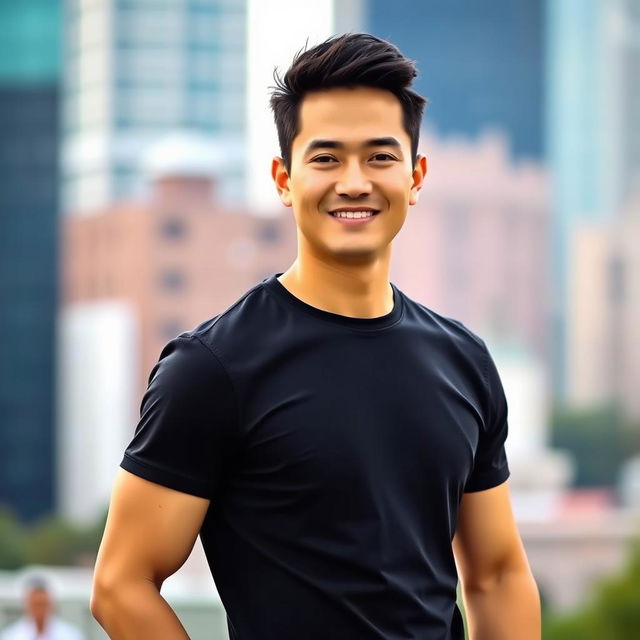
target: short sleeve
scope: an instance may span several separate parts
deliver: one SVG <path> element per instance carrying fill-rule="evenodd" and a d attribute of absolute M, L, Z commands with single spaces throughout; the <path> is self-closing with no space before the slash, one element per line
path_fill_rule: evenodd
<path fill-rule="evenodd" d="M 508 410 L 507 402 L 501 381 L 495 363 L 483 342 L 485 361 L 484 367 L 485 375 L 485 387 L 487 395 L 485 406 L 485 418 L 474 459 L 474 467 L 465 485 L 465 492 L 481 491 L 498 485 L 507 480 L 510 474 L 505 448 L 505 442 L 508 432 L 508 422 L 507 418 Z"/>
<path fill-rule="evenodd" d="M 236 423 L 236 406 L 233 386 L 225 369 L 214 353 L 198 337 L 182 335 L 169 342 L 162 350 L 159 360 L 151 372 L 147 389 L 142 400 L 139 420 L 132 440 L 126 449 L 120 466 L 127 471 L 151 481 L 176 490 L 209 499 L 213 497 L 223 478 L 234 447 L 234 427 Z"/>

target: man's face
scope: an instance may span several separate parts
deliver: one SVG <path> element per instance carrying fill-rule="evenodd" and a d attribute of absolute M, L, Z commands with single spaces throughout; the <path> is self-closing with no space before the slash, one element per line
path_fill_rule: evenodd
<path fill-rule="evenodd" d="M 301 104 L 299 133 L 292 142 L 291 170 L 288 174 L 281 160 L 274 159 L 272 174 L 284 205 L 292 206 L 299 232 L 305 239 L 304 247 L 324 259 L 355 263 L 370 262 L 385 255 L 391 242 L 404 224 L 409 204 L 415 204 L 426 170 L 426 161 L 422 156 L 412 170 L 410 138 L 403 125 L 403 114 L 400 102 L 391 92 L 365 87 L 332 89 L 307 94 Z M 335 214 L 341 210 L 373 212 L 371 216 L 359 221 L 338 219 Z"/>
<path fill-rule="evenodd" d="M 33 589 L 28 594 L 26 598 L 25 607 L 27 613 L 37 624 L 43 624 L 52 612 L 52 602 L 49 593 L 43 589 Z"/>

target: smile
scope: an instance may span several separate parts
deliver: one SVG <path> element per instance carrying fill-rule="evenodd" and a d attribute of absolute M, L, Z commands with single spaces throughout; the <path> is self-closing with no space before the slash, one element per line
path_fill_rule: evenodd
<path fill-rule="evenodd" d="M 345 224 L 348 226 L 355 226 L 365 224 L 370 221 L 381 212 L 378 211 L 365 210 L 363 211 L 329 211 L 329 215 L 336 219 L 340 224 Z"/>
<path fill-rule="evenodd" d="M 330 215 L 340 224 L 348 226 L 361 226 L 370 223 L 379 212 L 379 211 L 364 210 L 366 211 L 339 211 L 329 212 Z"/>
<path fill-rule="evenodd" d="M 360 211 L 335 211 L 330 213 L 333 217 L 351 219 L 356 219 L 369 218 L 378 213 L 380 211 L 365 210 Z"/>

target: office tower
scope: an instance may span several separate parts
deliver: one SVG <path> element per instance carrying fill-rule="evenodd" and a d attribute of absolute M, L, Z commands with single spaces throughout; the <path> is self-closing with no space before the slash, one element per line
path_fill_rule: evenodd
<path fill-rule="evenodd" d="M 543 4 L 541 0 L 494 0 L 487 2 L 472 0 L 432 0 L 426 2 L 370 0 L 368 4 L 368 27 L 371 32 L 394 43 L 408 56 L 417 61 L 419 73 L 415 85 L 416 89 L 430 100 L 425 113 L 425 121 L 441 135 L 463 134 L 472 138 L 487 128 L 505 130 L 510 139 L 512 152 L 515 157 L 541 158 L 543 151 Z"/>
<path fill-rule="evenodd" d="M 170 131 L 186 130 L 206 136 L 221 158 L 223 196 L 238 196 L 242 190 L 242 155 L 245 132 L 245 91 L 246 3 L 242 0 L 177 0 L 172 2 L 141 0 L 68 0 L 65 4 L 64 95 L 62 186 L 63 213 L 81 215 L 112 202 L 140 196 L 145 188 L 139 162 L 146 149 Z"/>
<path fill-rule="evenodd" d="M 555 287 L 554 307 L 555 351 L 558 355 L 556 388 L 558 396 L 571 401 L 573 384 L 569 378 L 572 367 L 566 364 L 572 339 L 568 334 L 580 329 L 569 324 L 571 317 L 583 321 L 570 313 L 568 305 L 572 295 L 568 288 L 571 266 L 570 241 L 576 227 L 586 224 L 611 224 L 640 187 L 640 41 L 637 35 L 640 29 L 640 4 L 635 0 L 548 0 L 546 4 L 547 20 L 547 156 L 554 179 L 553 184 L 554 218 L 553 249 Z"/>
<path fill-rule="evenodd" d="M 54 356 L 57 285 L 57 226 L 59 37 L 59 5 L 55 0 L 25 0 L 0 3 L 0 197 L 0 373 L 0 506 L 8 507 L 26 522 L 50 513 L 54 506 Z"/>
<path fill-rule="evenodd" d="M 568 273 L 567 336 L 567 401 L 574 406 L 595 406 L 615 402 L 629 420 L 640 421 L 640 397 L 637 391 L 637 382 L 640 377 L 640 344 L 637 329 L 640 324 L 640 253 L 637 248 L 640 235 L 640 190 L 612 224 L 595 221 L 577 223 L 574 227 L 570 239 L 571 260 Z"/>

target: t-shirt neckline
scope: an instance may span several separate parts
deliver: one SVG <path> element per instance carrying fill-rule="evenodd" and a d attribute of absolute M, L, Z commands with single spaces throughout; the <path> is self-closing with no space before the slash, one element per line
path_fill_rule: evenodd
<path fill-rule="evenodd" d="M 362 318 L 346 316 L 317 308 L 299 299 L 292 293 L 277 279 L 284 272 L 278 272 L 264 279 L 262 284 L 269 290 L 291 305 L 308 314 L 329 322 L 356 329 L 369 331 L 388 328 L 399 322 L 403 314 L 404 303 L 402 293 L 394 284 L 390 282 L 393 292 L 394 305 L 392 310 L 386 315 L 369 318 Z"/>

